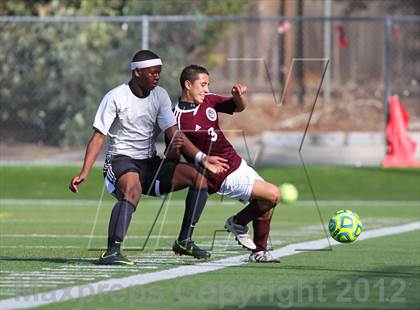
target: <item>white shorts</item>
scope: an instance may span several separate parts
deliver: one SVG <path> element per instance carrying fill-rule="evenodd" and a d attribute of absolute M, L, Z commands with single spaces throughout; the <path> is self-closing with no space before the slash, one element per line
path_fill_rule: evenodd
<path fill-rule="evenodd" d="M 253 168 L 247 165 L 247 164 L 243 159 L 240 166 L 235 171 L 228 175 L 221 185 L 217 193 L 220 195 L 235 199 L 243 203 L 249 202 L 251 196 L 253 184 L 254 184 L 255 180 L 263 180 Z"/>

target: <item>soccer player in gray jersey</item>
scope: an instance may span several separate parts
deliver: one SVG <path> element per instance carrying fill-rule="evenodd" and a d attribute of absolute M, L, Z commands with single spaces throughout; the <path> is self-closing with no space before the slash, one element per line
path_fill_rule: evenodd
<path fill-rule="evenodd" d="M 162 196 L 171 191 L 189 187 L 183 221 L 180 233 L 173 246 L 174 253 L 181 255 L 190 255 L 200 259 L 209 257 L 210 253 L 199 248 L 191 239 L 193 229 L 207 200 L 207 181 L 193 164 L 181 163 L 167 159 L 162 159 L 156 155 L 155 141 L 157 134 L 157 125 L 165 134 L 166 138 L 172 142 L 167 152 L 180 153 L 195 159 L 196 165 L 201 165 L 213 173 L 223 173 L 228 167 L 226 160 L 216 156 L 207 156 L 198 150 L 177 128 L 175 119 L 171 109 L 171 102 L 166 90 L 158 86 L 162 65 L 161 59 L 154 52 L 143 50 L 135 54 L 131 63 L 132 76 L 129 82 L 117 86 L 105 95 L 97 111 L 93 125 L 93 133 L 87 146 L 83 167 L 79 174 L 73 177 L 69 187 L 71 191 L 78 192 L 78 185 L 85 181 L 91 168 L 102 149 L 108 136 L 108 149 L 104 166 L 104 175 L 106 187 L 118 200 L 111 213 L 108 231 L 108 244 L 107 251 L 103 253 L 97 261 L 98 264 L 110 264 L 133 265 L 131 261 L 121 254 L 120 248 L 128 229 L 132 216 L 142 195 Z"/>

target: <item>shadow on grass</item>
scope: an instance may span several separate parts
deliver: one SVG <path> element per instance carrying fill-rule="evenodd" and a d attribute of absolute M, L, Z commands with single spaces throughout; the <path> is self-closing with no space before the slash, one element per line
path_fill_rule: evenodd
<path fill-rule="evenodd" d="M 19 262 L 38 262 L 45 263 L 68 264 L 81 264 L 98 265 L 94 263 L 98 258 L 71 258 L 49 257 L 28 257 L 6 256 L 0 256 L 0 261 Z M 191 265 L 191 266 L 201 264 L 194 258 L 190 257 L 186 257 L 183 259 L 179 259 L 172 261 L 159 261 L 155 260 L 145 261 L 141 256 L 136 258 L 130 257 L 131 260 L 135 262 L 137 266 L 155 266 L 157 265 L 174 266 L 174 267 L 186 265 Z M 211 263 L 211 261 L 204 260 L 200 263 Z"/>
<path fill-rule="evenodd" d="M 294 267 L 281 268 L 285 270 L 309 270 L 320 271 L 322 276 L 317 280 L 307 281 L 295 278 L 291 283 L 284 282 L 260 283 L 245 283 L 239 284 L 235 287 L 230 287 L 220 293 L 219 304 L 224 309 L 238 309 L 238 305 L 242 309 L 275 309 L 282 308 L 305 309 L 420 309 L 420 297 L 419 293 L 420 284 L 419 269 L 415 266 L 410 268 L 406 266 L 392 266 L 375 270 L 339 270 L 306 266 L 296 266 Z M 286 271 L 282 274 L 289 274 L 294 272 Z M 337 271 L 343 271 L 346 273 L 334 273 Z M 333 278 L 329 277 L 334 274 Z"/>
<path fill-rule="evenodd" d="M 417 270 L 413 270 L 413 267 L 399 266 L 398 269 L 380 270 L 369 270 L 355 269 L 337 268 L 317 266 L 310 266 L 306 265 L 302 266 L 287 266 L 279 264 L 273 263 L 266 263 L 257 265 L 258 269 L 265 269 L 269 270 L 275 268 L 278 270 L 293 271 L 321 271 L 337 273 L 345 273 L 347 274 L 352 273 L 356 273 L 359 275 L 377 276 L 386 277 L 398 277 L 402 278 L 407 277 L 407 278 L 416 276 L 420 278 L 420 266 L 418 266 Z M 233 266 L 230 268 L 234 269 L 238 268 L 243 270 L 249 268 L 251 270 L 255 270 L 255 264 L 245 264 L 247 265 Z"/>

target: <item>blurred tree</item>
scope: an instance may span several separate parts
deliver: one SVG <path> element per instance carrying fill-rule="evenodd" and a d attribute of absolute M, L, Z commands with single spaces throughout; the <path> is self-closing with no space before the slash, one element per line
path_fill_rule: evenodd
<path fill-rule="evenodd" d="M 9 22 L 0 24 L 0 99 L 1 104 L 0 119 L 1 140 L 12 142 L 33 142 L 61 146 L 85 143 L 90 133 L 87 128 L 91 123 L 99 102 L 106 91 L 129 78 L 128 63 L 133 54 L 140 49 L 141 35 L 141 23 L 107 23 L 103 22 L 55 23 L 42 22 L 32 23 L 19 23 Z M 251 5 L 253 1 L 223 0 L 204 1 L 149 0 L 31 0 L 33 1 L 15 0 L 0 2 L 0 15 L 62 16 L 87 15 L 117 16 L 124 15 L 235 15 Z M 210 53 L 213 42 L 223 39 L 227 29 L 223 23 L 156 23 L 150 23 L 150 48 L 158 53 L 165 61 L 162 83 L 172 94 L 178 94 L 178 82 L 179 68 L 186 64 L 187 55 L 200 55 L 205 56 Z"/>

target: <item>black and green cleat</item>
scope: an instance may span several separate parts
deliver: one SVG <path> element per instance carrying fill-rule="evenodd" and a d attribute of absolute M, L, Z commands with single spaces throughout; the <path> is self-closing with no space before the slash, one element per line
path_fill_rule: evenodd
<path fill-rule="evenodd" d="M 116 252 L 109 254 L 107 252 L 103 252 L 99 259 L 94 262 L 95 264 L 100 265 L 122 265 L 131 266 L 135 265 L 135 263 L 131 261 L 120 253 L 121 252 Z"/>
<path fill-rule="evenodd" d="M 172 247 L 173 252 L 177 255 L 185 255 L 192 256 L 197 259 L 206 259 L 210 258 L 211 254 L 208 252 L 200 248 L 190 239 L 188 239 L 181 241 L 175 240 L 175 241 Z"/>

